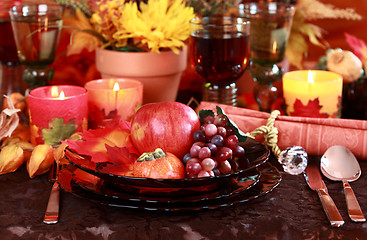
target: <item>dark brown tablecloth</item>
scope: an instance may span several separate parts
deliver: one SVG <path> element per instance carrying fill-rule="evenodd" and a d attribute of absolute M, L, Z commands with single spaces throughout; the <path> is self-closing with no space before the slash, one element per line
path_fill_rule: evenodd
<path fill-rule="evenodd" d="M 367 239 L 367 223 L 353 223 L 348 217 L 341 183 L 324 179 L 331 195 L 339 209 L 345 221 L 345 225 L 339 229 L 330 226 L 316 193 L 309 189 L 302 175 L 294 176 L 282 172 L 282 180 L 279 186 L 272 192 L 260 198 L 231 207 L 190 213 L 168 214 L 137 211 L 114 207 L 102 206 L 74 196 L 66 192 L 61 192 L 61 204 L 60 223 L 53 225 L 46 225 L 42 222 L 51 186 L 47 179 L 47 175 L 39 176 L 34 179 L 29 179 L 24 165 L 17 172 L 0 176 L 0 239 L 94 239 L 173 239 L 177 240 L 186 239 L 327 239 Z M 362 176 L 359 180 L 351 184 L 363 210 L 367 213 L 367 178 L 363 173 L 367 171 L 367 162 L 361 162 L 362 170 Z M 280 166 L 272 160 L 273 165 Z M 316 157 L 311 161 L 319 161 Z"/>

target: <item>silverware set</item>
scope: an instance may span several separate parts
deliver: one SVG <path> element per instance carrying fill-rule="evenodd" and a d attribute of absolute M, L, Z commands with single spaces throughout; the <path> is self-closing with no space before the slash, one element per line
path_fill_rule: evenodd
<path fill-rule="evenodd" d="M 342 181 L 349 215 L 350 219 L 355 222 L 365 222 L 366 220 L 355 195 L 349 183 L 349 182 L 357 180 L 361 174 L 361 170 L 359 166 L 358 162 L 352 152 L 348 149 L 342 146 L 331 146 L 321 158 L 320 168 L 314 164 L 309 164 L 303 173 L 309 187 L 317 192 L 324 210 L 328 219 L 332 227 L 343 227 L 344 221 L 337 208 L 333 200 L 329 194 L 326 186 L 321 176 L 320 171 L 328 178 L 335 181 Z"/>

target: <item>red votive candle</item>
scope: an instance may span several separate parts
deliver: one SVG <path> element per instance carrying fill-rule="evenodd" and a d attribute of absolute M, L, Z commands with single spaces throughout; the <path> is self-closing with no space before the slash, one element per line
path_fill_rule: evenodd
<path fill-rule="evenodd" d="M 108 79 L 104 79 L 94 80 L 86 83 L 85 88 L 88 90 L 89 128 L 102 128 L 109 125 L 110 126 L 116 125 L 121 120 L 130 121 L 138 108 L 142 105 L 143 99 L 143 84 L 139 81 L 131 79 L 110 78 Z"/>
<path fill-rule="evenodd" d="M 47 86 L 34 89 L 28 94 L 28 100 L 31 135 L 31 142 L 34 144 L 43 144 L 58 145 L 60 141 L 69 138 L 72 134 L 83 130 L 87 130 L 88 126 L 88 98 L 86 89 L 78 86 L 58 85 L 56 86 Z"/>

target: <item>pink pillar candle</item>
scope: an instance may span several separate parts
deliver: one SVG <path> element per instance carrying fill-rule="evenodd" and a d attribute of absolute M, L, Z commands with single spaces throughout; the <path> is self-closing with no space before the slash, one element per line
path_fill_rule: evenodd
<path fill-rule="evenodd" d="M 121 120 L 130 121 L 138 108 L 142 105 L 143 99 L 143 84 L 139 81 L 130 79 L 112 78 L 107 79 L 101 79 L 88 82 L 85 86 L 88 92 L 89 123 L 90 128 L 101 128 L 108 125 L 112 126 L 116 124 Z"/>
<path fill-rule="evenodd" d="M 29 113 L 31 132 L 31 142 L 34 144 L 44 144 L 57 145 L 62 140 L 69 138 L 73 133 L 88 129 L 88 98 L 86 88 L 75 86 L 59 85 L 57 86 L 47 86 L 34 89 L 29 93 L 28 98 Z"/>

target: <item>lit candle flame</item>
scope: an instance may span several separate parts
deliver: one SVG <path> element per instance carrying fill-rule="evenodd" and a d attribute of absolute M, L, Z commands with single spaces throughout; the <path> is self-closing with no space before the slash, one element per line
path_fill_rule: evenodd
<path fill-rule="evenodd" d="M 308 71 L 308 75 L 307 79 L 308 83 L 313 84 L 314 84 L 314 77 L 312 71 Z"/>
<path fill-rule="evenodd" d="M 54 97 L 59 97 L 59 93 L 58 88 L 57 86 L 52 86 L 51 89 L 51 96 Z"/>
<path fill-rule="evenodd" d="M 116 92 L 120 90 L 119 85 L 117 82 L 114 84 L 113 91 L 117 91 Z"/>
<path fill-rule="evenodd" d="M 66 99 L 65 98 L 64 90 L 63 92 L 62 90 L 59 96 L 59 99 L 62 100 Z"/>
<path fill-rule="evenodd" d="M 113 88 L 113 91 L 115 91 L 115 109 L 117 110 L 118 97 L 118 93 L 120 89 L 119 86 L 119 85 L 116 81 Z"/>
<path fill-rule="evenodd" d="M 277 42 L 275 41 L 273 42 L 272 51 L 274 53 L 276 53 L 277 47 Z"/>

